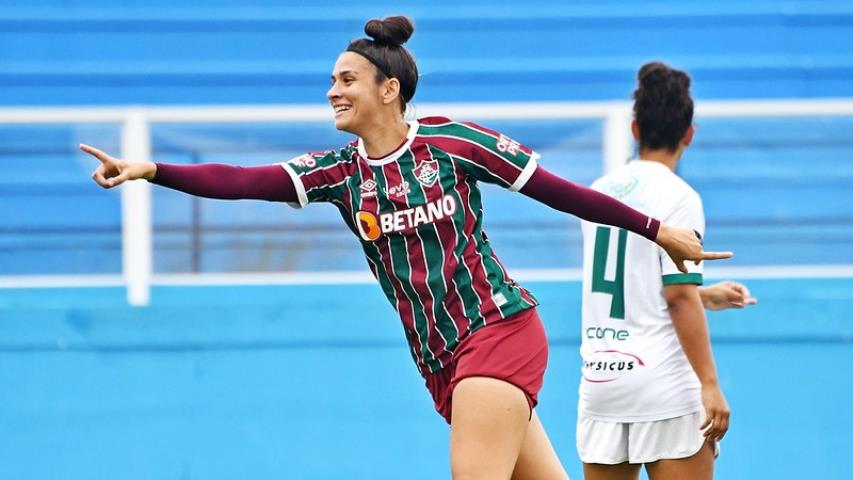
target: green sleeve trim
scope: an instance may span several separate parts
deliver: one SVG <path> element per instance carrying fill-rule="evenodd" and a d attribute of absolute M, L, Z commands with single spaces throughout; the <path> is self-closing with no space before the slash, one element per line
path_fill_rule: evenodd
<path fill-rule="evenodd" d="M 693 273 L 683 274 L 679 273 L 679 274 L 662 275 L 663 285 L 686 284 L 690 284 L 703 285 L 703 277 L 701 273 Z"/>

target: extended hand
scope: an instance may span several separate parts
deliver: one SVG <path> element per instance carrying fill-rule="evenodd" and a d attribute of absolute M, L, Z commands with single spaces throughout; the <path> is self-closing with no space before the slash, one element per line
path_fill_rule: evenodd
<path fill-rule="evenodd" d="M 115 158 L 96 148 L 87 145 L 81 144 L 80 149 L 98 159 L 101 163 L 95 170 L 92 175 L 93 180 L 104 188 L 111 188 L 119 185 L 129 180 L 144 179 L 149 180 L 153 178 L 156 172 L 156 165 L 151 162 L 130 162 Z"/>
<path fill-rule="evenodd" d="M 700 289 L 700 294 L 704 307 L 709 310 L 721 310 L 729 308 L 743 308 L 748 305 L 752 305 L 757 304 L 757 299 L 752 297 L 746 286 L 737 282 L 731 281 L 723 281 Z"/>
<path fill-rule="evenodd" d="M 683 263 L 688 260 L 694 261 L 697 265 L 703 260 L 712 260 L 729 258 L 733 256 L 733 252 L 705 252 L 701 241 L 696 232 L 690 229 L 677 227 L 671 227 L 663 223 L 661 223 L 655 242 L 663 248 L 671 258 L 681 273 L 688 273 L 687 267 Z"/>

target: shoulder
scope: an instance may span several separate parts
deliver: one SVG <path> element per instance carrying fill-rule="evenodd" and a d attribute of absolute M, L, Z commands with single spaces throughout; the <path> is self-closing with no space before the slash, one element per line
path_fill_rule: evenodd
<path fill-rule="evenodd" d="M 436 116 L 419 119 L 419 128 L 418 133 L 419 141 L 427 143 L 453 153 L 467 157 L 491 153 L 495 155 L 501 155 L 508 151 L 510 155 L 515 155 L 523 148 L 520 144 L 498 132 L 472 122 L 462 122 L 453 120 L 447 117 Z M 526 148 L 525 152 L 529 155 L 531 152 Z"/>
<path fill-rule="evenodd" d="M 700 196 L 696 190 L 682 178 L 673 173 L 669 177 L 667 181 L 671 197 L 670 197 L 673 202 L 690 205 L 697 205 L 701 206 L 702 202 Z"/>
<path fill-rule="evenodd" d="M 703 209 L 703 203 L 699 194 L 683 179 L 672 173 L 663 188 L 658 189 L 663 192 L 662 199 L 663 199 L 662 206 L 667 212 L 667 216 L 686 216 L 689 218 L 701 218 L 704 216 Z"/>
<path fill-rule="evenodd" d="M 357 150 L 356 143 L 352 142 L 343 148 L 336 150 L 332 149 L 320 151 L 309 152 L 293 158 L 282 163 L 283 166 L 286 165 L 291 168 L 298 174 L 318 172 L 324 170 L 339 168 L 347 168 L 354 165 L 356 159 L 355 155 Z"/>
<path fill-rule="evenodd" d="M 457 123 L 453 120 L 447 117 L 441 116 L 431 116 L 427 117 L 422 117 L 418 119 L 419 125 L 424 127 L 437 128 Z"/>
<path fill-rule="evenodd" d="M 327 166 L 332 164 L 341 163 L 346 163 L 354 161 L 357 150 L 357 143 L 354 141 L 346 146 L 338 150 L 333 149 L 310 152 L 304 154 L 289 161 L 290 164 L 313 163 L 321 164 Z M 309 167 L 314 165 L 304 165 Z"/>
<path fill-rule="evenodd" d="M 418 134 L 422 136 L 433 136 L 454 137 L 469 138 L 483 134 L 493 134 L 494 132 L 484 127 L 471 122 L 464 122 L 456 121 L 447 117 L 439 116 L 431 116 L 418 119 L 419 127 Z"/>

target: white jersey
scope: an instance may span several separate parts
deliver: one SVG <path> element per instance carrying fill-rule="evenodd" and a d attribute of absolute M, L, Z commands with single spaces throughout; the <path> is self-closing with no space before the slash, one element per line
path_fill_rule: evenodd
<path fill-rule="evenodd" d="M 617 422 L 653 421 L 685 415 L 702 409 L 699 382 L 680 345 L 663 294 L 664 284 L 702 283 L 702 266 L 687 261 L 688 275 L 679 271 L 663 249 L 645 238 L 618 228 L 582 221 L 584 247 L 582 328 L 581 354 L 583 361 L 579 406 L 580 415 L 588 418 Z M 592 188 L 616 198 L 637 210 L 673 226 L 691 228 L 704 235 L 705 221 L 700 197 L 688 184 L 659 162 L 636 160 L 596 181 Z"/>

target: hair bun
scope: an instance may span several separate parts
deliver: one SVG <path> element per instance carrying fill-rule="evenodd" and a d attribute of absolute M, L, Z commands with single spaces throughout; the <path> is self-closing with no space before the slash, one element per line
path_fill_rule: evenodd
<path fill-rule="evenodd" d="M 679 89 L 688 90 L 690 86 L 690 79 L 688 75 L 682 71 L 674 69 L 667 65 L 661 62 L 651 62 L 642 66 L 638 73 L 638 80 L 642 89 L 651 89 L 661 87 L 668 89 Z"/>
<path fill-rule="evenodd" d="M 410 19 L 404 16 L 391 16 L 381 20 L 377 19 L 369 20 L 365 25 L 364 32 L 376 42 L 394 46 L 401 46 L 410 38 L 414 31 L 414 27 Z"/>
<path fill-rule="evenodd" d="M 660 62 L 651 62 L 642 66 L 638 73 L 638 81 L 642 88 L 651 88 L 666 81 L 667 75 L 670 70 L 668 66 Z"/>

